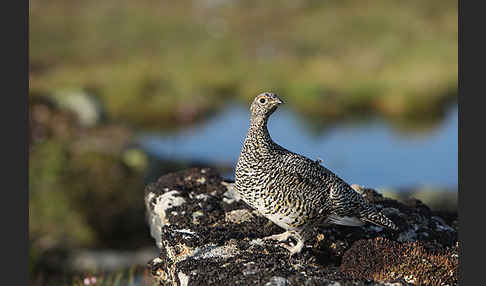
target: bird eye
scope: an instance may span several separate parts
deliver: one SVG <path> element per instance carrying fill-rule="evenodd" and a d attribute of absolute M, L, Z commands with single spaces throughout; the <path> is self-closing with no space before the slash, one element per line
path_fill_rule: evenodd
<path fill-rule="evenodd" d="M 265 98 L 262 98 L 258 101 L 263 104 L 264 103 L 266 102 Z"/>

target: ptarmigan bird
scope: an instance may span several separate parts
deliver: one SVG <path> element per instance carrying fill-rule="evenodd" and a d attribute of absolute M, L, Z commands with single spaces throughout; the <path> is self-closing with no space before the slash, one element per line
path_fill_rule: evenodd
<path fill-rule="evenodd" d="M 292 236 L 296 241 L 295 245 L 280 244 L 290 251 L 291 255 L 298 253 L 302 250 L 305 241 L 312 236 L 313 226 L 334 224 L 352 226 L 361 226 L 366 222 L 370 222 L 380 226 L 398 230 L 397 226 L 389 219 L 378 211 L 374 206 L 367 203 L 361 195 L 339 177 L 316 161 L 290 151 L 275 143 L 271 138 L 267 129 L 267 122 L 270 116 L 283 101 L 275 94 L 266 92 L 256 96 L 250 107 L 251 114 L 250 125 L 236 166 L 234 187 L 244 201 L 274 223 L 287 230 L 283 233 L 264 238 L 283 241 Z"/>

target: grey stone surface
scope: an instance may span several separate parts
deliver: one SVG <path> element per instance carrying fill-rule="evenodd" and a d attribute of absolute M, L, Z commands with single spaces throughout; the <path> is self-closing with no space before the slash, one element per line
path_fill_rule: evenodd
<path fill-rule="evenodd" d="M 214 170 L 195 168 L 162 176 L 158 181 L 147 186 L 145 190 L 145 202 L 147 210 L 147 220 L 156 244 L 160 250 L 160 254 L 149 262 L 148 266 L 158 284 L 163 285 L 457 285 L 458 268 L 457 214 L 436 213 L 416 199 L 403 204 L 395 200 L 385 198 L 372 189 L 359 187 L 366 200 L 374 204 L 397 224 L 401 231 L 396 232 L 371 225 L 356 227 L 339 226 L 316 228 L 314 237 L 307 242 L 301 253 L 290 257 L 287 250 L 281 247 L 278 242 L 261 239 L 266 236 L 281 233 L 282 229 L 270 222 L 236 198 L 231 198 L 231 183 L 224 182 Z"/>

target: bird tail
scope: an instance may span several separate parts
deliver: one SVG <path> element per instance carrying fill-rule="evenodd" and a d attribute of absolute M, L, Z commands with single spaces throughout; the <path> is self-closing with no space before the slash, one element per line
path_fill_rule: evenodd
<path fill-rule="evenodd" d="M 361 220 L 369 222 L 382 227 L 389 228 L 395 230 L 399 230 L 399 228 L 395 225 L 396 224 L 387 217 L 381 213 L 374 209 L 373 210 L 367 209 L 369 210 L 363 213 L 362 212 Z"/>

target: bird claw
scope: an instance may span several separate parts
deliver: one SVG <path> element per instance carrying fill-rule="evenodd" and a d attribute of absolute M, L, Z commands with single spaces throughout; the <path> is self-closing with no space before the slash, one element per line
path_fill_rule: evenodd
<path fill-rule="evenodd" d="M 298 241 L 296 245 L 289 245 L 284 243 L 280 243 L 279 245 L 284 248 L 288 250 L 290 252 L 290 256 L 292 256 L 297 253 L 300 253 L 304 245 L 305 244 L 301 241 Z"/>
<path fill-rule="evenodd" d="M 262 238 L 265 240 L 275 240 L 280 242 L 285 241 L 290 237 L 292 237 L 298 242 L 294 245 L 291 243 L 287 244 L 285 243 L 281 243 L 278 245 L 286 249 L 290 252 L 290 256 L 294 255 L 295 253 L 299 253 L 302 249 L 304 245 L 304 243 L 300 236 L 290 231 L 286 231 L 286 232 L 279 234 L 269 236 Z"/>

